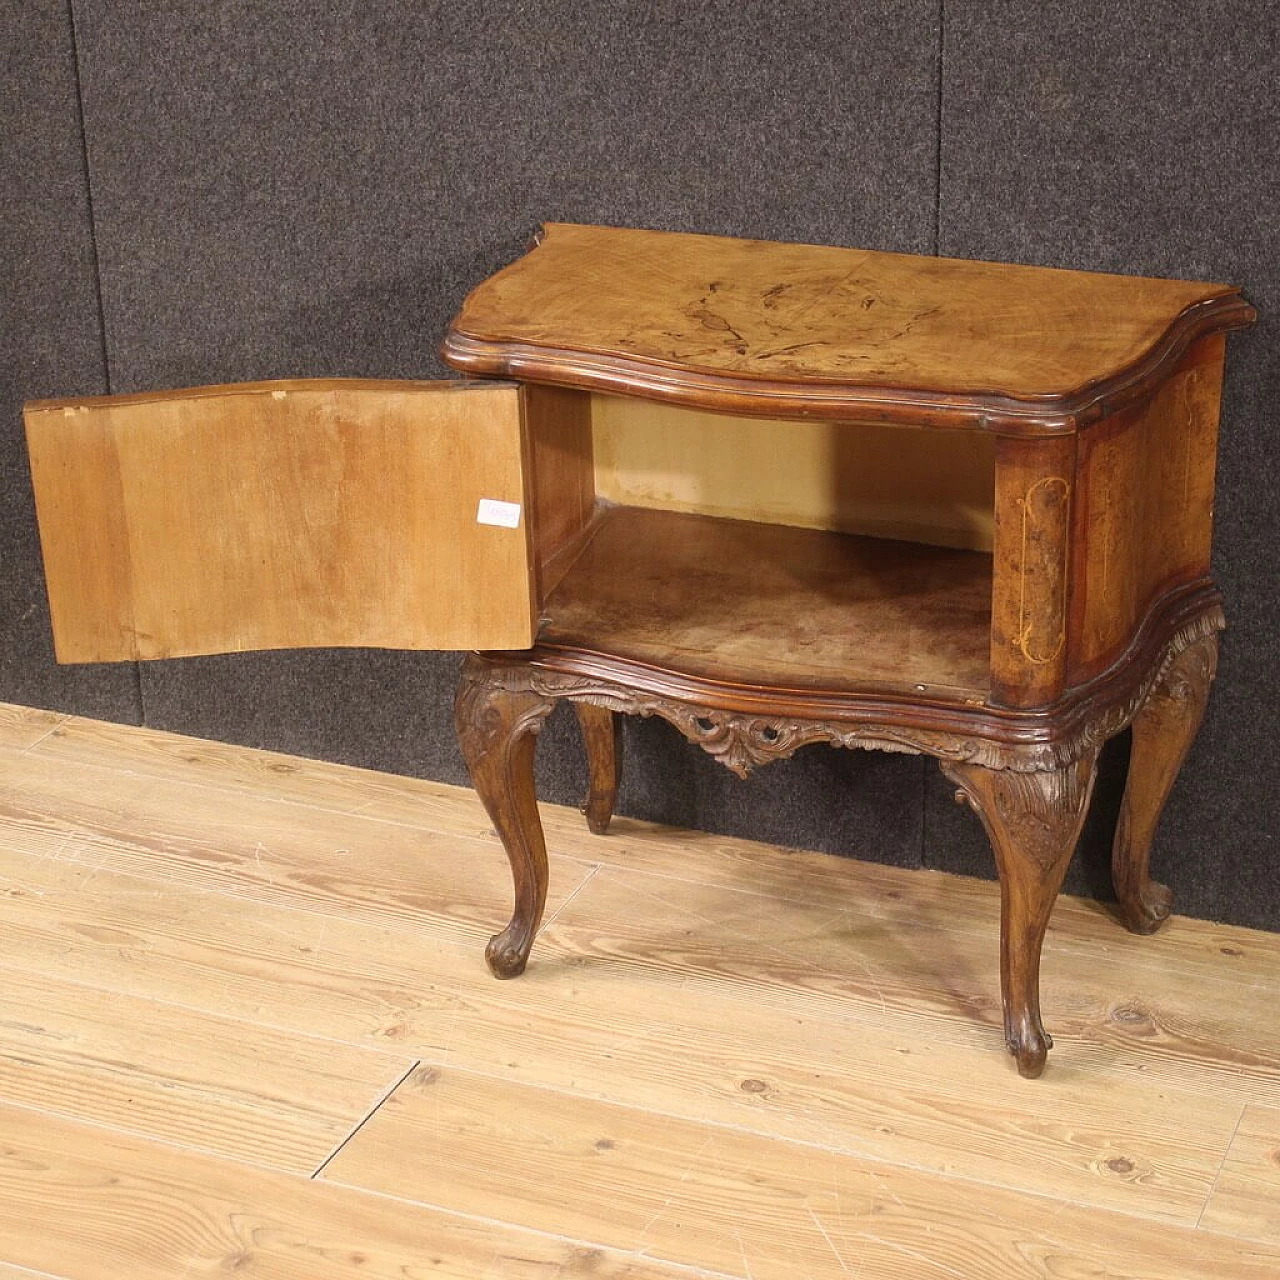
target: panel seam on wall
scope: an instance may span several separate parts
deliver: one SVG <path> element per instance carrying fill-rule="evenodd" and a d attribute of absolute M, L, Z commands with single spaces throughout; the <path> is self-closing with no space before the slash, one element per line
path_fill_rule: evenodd
<path fill-rule="evenodd" d="M 937 83 L 935 127 L 935 188 L 933 240 L 932 252 L 936 256 L 940 254 L 941 244 L 941 199 L 943 148 L 943 111 L 945 32 L 945 0 L 938 0 L 938 32 L 936 52 Z"/>
<path fill-rule="evenodd" d="M 71 49 L 76 112 L 81 145 L 81 161 L 85 195 L 95 303 L 96 307 L 102 375 L 106 393 L 111 394 L 113 388 L 94 200 L 92 168 L 89 153 L 86 118 L 80 61 L 80 51 L 74 0 L 67 0 L 66 8 Z M 132 679 L 137 721 L 140 725 L 146 722 L 140 666 L 136 660 L 132 665 Z"/>
<path fill-rule="evenodd" d="M 935 162 L 934 215 L 932 253 L 938 257 L 941 247 L 941 218 L 943 131 L 944 58 L 945 52 L 945 0 L 938 0 L 936 61 Z M 920 821 L 919 828 L 920 846 L 918 865 L 921 869 L 936 866 L 936 851 L 930 850 L 928 825 L 929 809 L 929 777 L 928 760 L 926 756 L 921 759 L 919 773 Z"/>
<path fill-rule="evenodd" d="M 94 202 L 92 170 L 89 155 L 83 91 L 80 67 L 80 56 L 74 0 L 67 0 L 77 118 L 81 142 L 81 155 L 89 228 L 90 248 L 93 266 L 94 294 L 97 312 L 100 349 L 106 394 L 112 393 L 112 383 L 102 285 L 102 277 L 98 243 Z"/>

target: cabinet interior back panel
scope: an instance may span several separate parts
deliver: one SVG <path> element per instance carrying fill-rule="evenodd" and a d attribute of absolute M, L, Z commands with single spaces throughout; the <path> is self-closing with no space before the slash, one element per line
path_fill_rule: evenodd
<path fill-rule="evenodd" d="M 991 550 L 993 525 L 994 440 L 983 432 L 943 431 L 867 424 L 749 419 L 619 397 L 598 396 L 593 399 L 593 441 L 597 496 L 620 504 L 878 536 L 983 551 Z"/>

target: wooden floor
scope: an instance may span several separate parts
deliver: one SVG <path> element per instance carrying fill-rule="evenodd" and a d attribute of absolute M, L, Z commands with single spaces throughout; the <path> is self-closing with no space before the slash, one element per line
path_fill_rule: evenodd
<path fill-rule="evenodd" d="M 1157 938 L 1131 938 L 1093 903 L 1061 901 L 1045 952 L 1044 1005 L 1058 1044 L 1041 1081 L 1021 1081 L 999 1043 L 995 886 L 621 822 L 610 838 L 592 838 L 574 811 L 545 811 L 554 857 L 549 919 L 524 979 L 503 985 L 486 975 L 480 952 L 510 900 L 506 861 L 470 792 L 10 707 L 0 711 L 0 1278 L 170 1280 L 229 1274 L 260 1280 L 743 1277 L 1216 1280 L 1280 1276 L 1280 937 L 1177 919 Z"/>

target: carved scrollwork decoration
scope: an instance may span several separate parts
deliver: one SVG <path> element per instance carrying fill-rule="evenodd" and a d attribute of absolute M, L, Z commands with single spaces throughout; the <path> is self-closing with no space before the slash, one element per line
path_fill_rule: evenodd
<path fill-rule="evenodd" d="M 1150 699 L 1167 699 L 1180 703 L 1189 703 L 1194 706 L 1202 705 L 1206 701 L 1209 687 L 1216 675 L 1218 656 L 1218 646 L 1216 634 L 1197 640 L 1178 653 L 1172 655 L 1161 671 L 1150 695 Z"/>
<path fill-rule="evenodd" d="M 791 756 L 801 747 L 818 741 L 841 747 L 933 756 L 939 760 L 1024 772 L 1057 771 L 1096 751 L 1109 738 L 1125 728 L 1171 672 L 1184 652 L 1215 636 L 1224 624 L 1220 610 L 1214 609 L 1184 624 L 1170 637 L 1158 662 L 1152 664 L 1142 682 L 1128 697 L 1089 716 L 1066 736 L 1054 742 L 1006 743 L 977 734 L 856 720 L 774 716 L 726 711 L 659 694 L 637 691 L 626 684 L 599 677 L 566 673 L 528 663 L 474 659 L 483 669 L 483 681 L 510 690 L 536 695 L 539 701 L 524 712 L 539 727 L 556 700 L 587 702 L 629 715 L 661 717 L 739 776 L 746 778 L 755 767 Z"/>
<path fill-rule="evenodd" d="M 498 672 L 471 654 L 463 665 L 455 698 L 455 721 L 459 740 L 468 756 L 474 751 L 486 753 L 499 743 L 522 737 L 526 733 L 538 734 L 554 707 L 557 699 L 540 694 L 530 686 L 497 678 Z M 513 693 L 528 694 L 513 715 L 507 696 Z"/>
<path fill-rule="evenodd" d="M 524 664 L 512 664 L 490 674 L 487 679 L 513 691 L 527 690 L 547 699 L 588 702 L 625 714 L 665 719 L 690 740 L 741 777 L 747 777 L 755 767 L 791 756 L 801 747 L 819 741 L 846 748 L 866 748 L 906 754 L 929 754 L 954 760 L 985 759 L 993 753 L 1002 760 L 999 747 L 978 738 L 921 729 L 878 724 L 753 715 L 705 707 L 656 694 L 640 692 L 611 681 L 552 671 Z"/>

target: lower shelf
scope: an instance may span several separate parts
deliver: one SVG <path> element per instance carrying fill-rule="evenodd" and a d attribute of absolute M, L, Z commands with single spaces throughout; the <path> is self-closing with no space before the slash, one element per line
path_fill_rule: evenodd
<path fill-rule="evenodd" d="M 600 653 L 691 676 L 730 684 L 813 691 L 900 693 L 911 697 L 972 704 L 986 701 L 989 691 L 992 563 L 988 554 L 798 528 L 627 507 L 603 509 L 580 556 L 546 601 L 538 636 L 539 647 Z"/>

